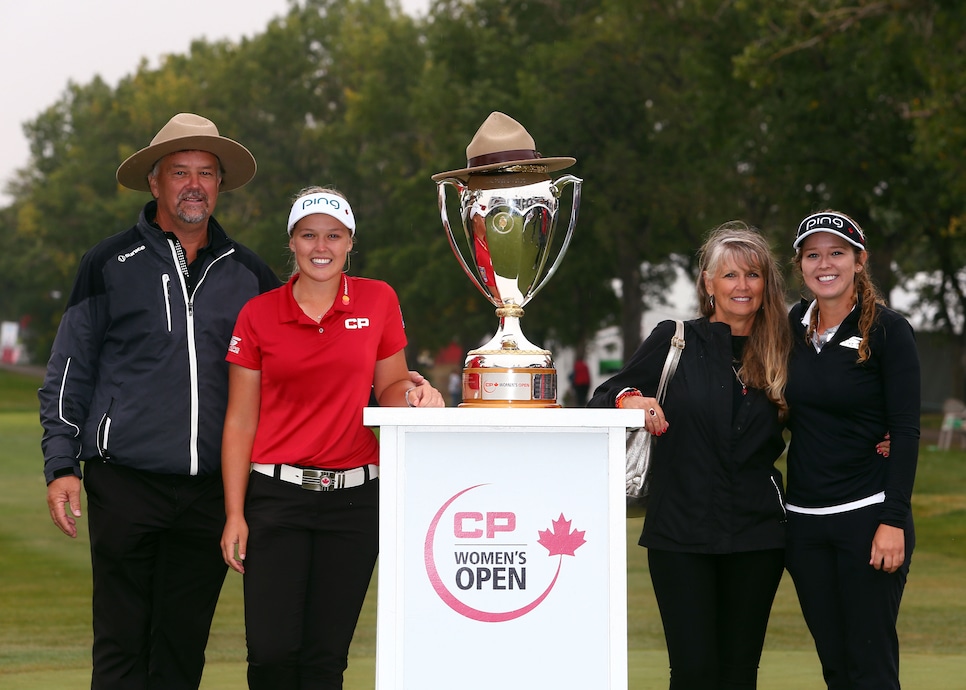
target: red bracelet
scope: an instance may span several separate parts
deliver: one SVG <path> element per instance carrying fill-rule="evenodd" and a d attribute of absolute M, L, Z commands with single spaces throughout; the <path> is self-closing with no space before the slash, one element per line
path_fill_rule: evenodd
<path fill-rule="evenodd" d="M 616 396 L 615 402 L 615 406 L 620 409 L 622 409 L 622 401 L 627 397 L 643 397 L 643 394 L 639 390 L 631 388 L 623 391 Z"/>

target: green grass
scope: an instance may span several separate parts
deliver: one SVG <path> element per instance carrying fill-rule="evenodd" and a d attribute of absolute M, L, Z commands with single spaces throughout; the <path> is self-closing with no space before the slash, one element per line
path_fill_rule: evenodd
<path fill-rule="evenodd" d="M 38 409 L 37 391 L 42 383 L 42 379 L 35 376 L 27 375 L 4 369 L 0 369 L 0 413 L 23 411 L 27 411 L 36 413 Z"/>
<path fill-rule="evenodd" d="M 0 639 L 0 687 L 9 690 L 85 687 L 90 683 L 90 571 L 86 523 L 82 517 L 77 540 L 69 540 L 54 527 L 46 509 L 36 396 L 39 379 L 0 370 Z M 914 501 L 918 542 L 898 624 L 902 650 L 901 676 L 906 690 L 966 689 L 966 526 L 966 452 L 937 452 L 923 442 Z M 638 690 L 667 688 L 667 661 L 661 625 L 647 571 L 645 550 L 636 545 L 642 520 L 627 521 L 629 687 Z M 812 690 L 823 686 L 818 662 L 788 576 L 784 577 L 772 613 L 759 682 L 761 690 Z M 245 648 L 240 575 L 229 573 L 212 629 L 203 689 L 226 690 L 245 686 Z M 353 643 L 345 690 L 371 690 L 374 684 L 375 650 L 375 588 L 373 584 Z"/>

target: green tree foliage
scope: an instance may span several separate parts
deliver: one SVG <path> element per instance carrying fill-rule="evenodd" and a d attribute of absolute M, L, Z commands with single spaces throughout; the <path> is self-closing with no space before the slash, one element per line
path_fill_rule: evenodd
<path fill-rule="evenodd" d="M 69 84 L 60 100 L 25 127 L 30 142 L 34 168 L 21 181 L 15 197 L 15 220 L 10 239 L 24 251 L 4 254 L 2 273 L 25 276 L 16 292 L 21 296 L 16 300 L 25 312 L 4 316 L 16 321 L 26 316 L 31 326 L 31 345 L 40 348 L 49 347 L 72 283 L 77 263 L 84 251 L 101 238 L 117 232 L 130 223 L 131 207 L 118 197 L 113 173 L 118 164 L 117 135 L 124 130 L 115 116 L 114 93 L 102 80 L 96 78 L 88 85 Z"/>
<path fill-rule="evenodd" d="M 921 79 L 911 59 L 917 38 L 900 30 L 886 17 L 872 17 L 847 3 L 761 3 L 762 9 L 753 10 L 758 20 L 769 28 L 743 54 L 744 73 L 754 84 L 761 120 L 767 127 L 767 146 L 755 164 L 786 191 L 776 198 L 783 212 L 778 217 L 788 224 L 788 238 L 796 221 L 807 213 L 831 207 L 852 215 L 869 232 L 873 272 L 886 294 L 896 285 L 891 266 L 908 244 L 908 219 L 923 183 L 931 177 L 929 170 L 913 154 L 913 124 L 904 114 L 904 108 L 922 89 Z"/>
<path fill-rule="evenodd" d="M 763 1 L 739 3 L 761 26 L 758 39 L 748 45 L 739 61 L 739 72 L 755 84 L 758 104 L 770 127 L 769 154 L 759 162 L 773 179 L 783 181 L 790 195 L 781 202 L 786 209 L 793 207 L 795 197 L 809 201 L 809 210 L 833 207 L 851 214 L 868 230 L 873 277 L 888 296 L 892 288 L 915 277 L 920 309 L 934 328 L 944 330 L 959 341 L 961 356 L 950 393 L 962 395 L 966 356 L 966 270 L 966 244 L 963 231 L 966 170 L 960 153 L 966 143 L 964 112 L 966 52 L 966 10 L 961 3 L 921 0 L 887 3 L 864 0 L 798 0 L 781 4 Z"/>
<path fill-rule="evenodd" d="M 196 41 L 187 54 L 167 56 L 157 68 L 143 63 L 113 89 L 97 78 L 84 85 L 68 84 L 59 100 L 26 125 L 33 159 L 12 184 L 13 205 L 0 211 L 0 269 L 4 320 L 30 314 L 36 359 L 44 359 L 81 254 L 100 238 L 130 226 L 147 197 L 118 187 L 113 175 L 120 160 L 140 149 L 176 111 L 199 112 L 253 151 L 260 170 L 251 185 L 221 197 L 215 214 L 230 233 L 260 253 L 284 277 L 289 269 L 284 223 L 292 195 L 308 184 L 334 185 L 349 196 L 360 223 L 351 272 L 388 280 L 400 294 L 414 356 L 458 341 L 465 349 L 477 344 L 497 326 L 492 307 L 463 274 L 443 235 L 432 174 L 465 165 L 465 147 L 488 114 L 499 109 L 525 124 L 544 156 L 573 155 L 579 162 L 568 171 L 585 180 L 574 241 L 558 272 L 528 308 L 523 329 L 534 342 L 556 346 L 584 342 L 603 325 L 620 325 L 626 353 L 638 346 L 642 310 L 659 305 L 675 266 L 693 270 L 694 251 L 708 230 L 730 219 L 742 218 L 768 233 L 780 257 L 788 256 L 793 224 L 810 211 L 833 206 L 855 216 L 870 232 L 874 275 L 885 290 L 914 275 L 928 276 L 919 293 L 936 324 L 962 339 L 966 297 L 964 113 L 966 8 L 947 0 L 789 0 L 687 0 L 434 0 L 426 19 L 411 19 L 394 0 L 291 0 L 288 13 L 241 43 Z M 565 229 L 569 207 L 564 202 L 558 230 Z"/>
<path fill-rule="evenodd" d="M 535 99 L 546 114 L 548 129 L 559 132 L 582 162 L 587 188 L 575 253 L 581 258 L 564 266 L 564 280 L 550 289 L 562 290 L 572 283 L 586 289 L 617 277 L 621 283 L 620 323 L 626 353 L 634 350 L 639 342 L 641 317 L 645 305 L 657 306 L 672 276 L 671 265 L 675 262 L 690 270 L 694 253 L 707 231 L 725 221 L 749 215 L 755 200 L 738 168 L 743 153 L 741 132 L 748 126 L 743 94 L 748 90 L 731 78 L 733 53 L 741 47 L 742 30 L 733 12 L 715 13 L 709 3 L 671 3 L 634 0 L 613 0 L 596 4 L 573 23 L 577 30 L 565 46 L 543 50 L 540 56 L 540 69 L 531 70 L 531 92 L 545 97 Z M 552 71 L 559 75 L 555 81 L 539 80 L 539 74 Z"/>

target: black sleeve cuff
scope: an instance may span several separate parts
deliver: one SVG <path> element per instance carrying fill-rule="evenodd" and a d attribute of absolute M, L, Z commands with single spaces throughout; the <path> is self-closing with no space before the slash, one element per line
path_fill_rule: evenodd
<path fill-rule="evenodd" d="M 62 477 L 71 475 L 78 476 L 77 468 L 71 467 L 64 467 L 58 469 L 53 472 L 53 478 L 57 479 Z"/>

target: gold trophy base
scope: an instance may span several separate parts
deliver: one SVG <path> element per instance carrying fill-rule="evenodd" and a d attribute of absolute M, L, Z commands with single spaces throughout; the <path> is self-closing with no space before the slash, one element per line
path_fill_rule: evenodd
<path fill-rule="evenodd" d="M 556 401 L 556 372 L 555 368 L 519 367 L 466 367 L 463 371 L 463 401 L 458 407 L 491 408 L 557 408 L 561 407 Z"/>

